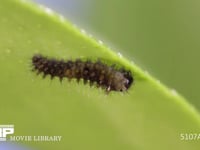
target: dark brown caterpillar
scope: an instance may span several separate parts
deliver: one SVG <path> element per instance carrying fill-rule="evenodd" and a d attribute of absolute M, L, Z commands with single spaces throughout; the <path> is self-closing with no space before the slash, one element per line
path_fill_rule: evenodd
<path fill-rule="evenodd" d="M 98 88 L 99 87 L 100 87 L 106 90 L 106 92 L 115 91 L 127 91 L 130 87 L 132 84 L 134 80 L 132 75 L 130 71 L 125 70 L 124 68 L 118 69 L 117 68 L 113 66 L 109 66 L 99 60 L 97 62 L 85 61 L 78 59 L 74 61 L 69 60 L 67 61 L 52 59 L 50 59 L 39 54 L 32 56 L 33 71 L 34 70 L 38 72 L 38 74 L 43 73 L 43 76 L 50 75 L 52 79 L 55 77 L 59 77 L 61 81 L 65 77 L 69 79 L 75 78 L 78 82 L 81 79 L 83 79 L 85 85 L 88 81 L 92 86 L 95 82 Z"/>

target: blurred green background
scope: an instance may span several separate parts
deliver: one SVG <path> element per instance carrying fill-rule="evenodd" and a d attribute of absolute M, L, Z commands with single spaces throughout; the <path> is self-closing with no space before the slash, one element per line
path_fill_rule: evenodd
<path fill-rule="evenodd" d="M 125 1 L 117 0 L 95 0 L 59 0 L 55 1 L 51 0 L 32 0 L 42 4 L 68 17 L 80 27 L 82 27 L 100 39 L 101 39 L 114 49 L 122 53 L 126 57 L 137 64 L 171 88 L 176 90 L 190 101 L 196 108 L 200 109 L 200 97 L 199 92 L 200 78 L 200 72 L 199 68 L 200 60 L 200 1 L 196 0 L 150 0 L 123 0 Z"/>

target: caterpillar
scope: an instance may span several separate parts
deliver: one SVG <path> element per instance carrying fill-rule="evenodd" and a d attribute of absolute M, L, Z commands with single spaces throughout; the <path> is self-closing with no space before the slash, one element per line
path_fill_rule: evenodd
<path fill-rule="evenodd" d="M 84 84 L 88 83 L 92 86 L 95 82 L 97 87 L 101 87 L 103 89 L 108 93 L 111 91 L 115 91 L 122 92 L 127 91 L 131 86 L 134 80 L 134 79 L 130 71 L 123 68 L 118 68 L 113 65 L 110 66 L 102 62 L 100 59 L 95 62 L 88 60 L 82 61 L 84 60 L 79 59 L 73 60 L 75 61 L 69 60 L 68 61 L 53 59 L 55 58 L 50 58 L 50 59 L 40 54 L 35 54 L 32 58 L 33 71 L 37 71 L 37 74 L 43 73 L 43 75 L 44 79 L 47 75 L 50 75 L 52 80 L 54 77 L 58 77 L 62 82 L 62 79 L 66 77 L 70 80 L 74 78 L 75 79 L 79 82 L 81 78 L 82 79 Z"/>

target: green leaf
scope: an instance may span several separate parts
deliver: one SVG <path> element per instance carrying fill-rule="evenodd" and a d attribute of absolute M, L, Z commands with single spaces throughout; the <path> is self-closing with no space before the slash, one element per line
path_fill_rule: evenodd
<path fill-rule="evenodd" d="M 0 124 L 15 124 L 15 136 L 26 135 L 35 136 L 46 135 L 62 135 L 62 141 L 53 143 L 47 142 L 26 141 L 18 142 L 38 148 L 43 149 L 99 150 L 130 150 L 134 149 L 143 150 L 169 149 L 173 150 L 178 149 L 186 150 L 190 149 L 195 150 L 199 149 L 200 145 L 197 139 L 192 141 L 181 140 L 181 134 L 190 133 L 199 133 L 200 129 L 200 117 L 196 110 L 186 102 L 187 101 L 174 91 L 168 89 L 158 81 L 143 71 L 125 58 L 111 50 L 102 43 L 97 41 L 83 31 L 78 29 L 67 21 L 47 8 L 39 7 L 27 1 L 7 0 L 0 0 L 0 66 L 1 70 L 0 81 L 0 113 L 1 114 Z M 133 72 L 135 79 L 135 83 L 127 93 L 112 92 L 108 95 L 101 89 L 80 83 L 78 84 L 75 80 L 69 83 L 66 78 L 61 84 L 58 79 L 52 80 L 48 77 L 44 79 L 31 71 L 31 58 L 36 53 L 40 53 L 47 56 L 61 59 L 82 58 L 89 58 L 93 59 L 102 58 L 108 60 L 114 64 L 119 64 L 124 66 Z"/>

